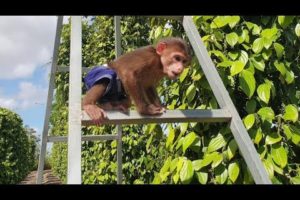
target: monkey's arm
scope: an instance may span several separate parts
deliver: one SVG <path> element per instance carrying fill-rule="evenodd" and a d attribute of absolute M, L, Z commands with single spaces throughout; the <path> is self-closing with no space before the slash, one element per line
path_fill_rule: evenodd
<path fill-rule="evenodd" d="M 101 108 L 96 105 L 97 101 L 102 97 L 105 91 L 109 81 L 110 80 L 104 79 L 100 83 L 96 84 L 88 90 L 82 102 L 82 108 L 90 117 L 94 122 L 96 125 L 100 125 L 101 121 L 105 118 L 107 118 L 105 111 Z"/>
<path fill-rule="evenodd" d="M 165 110 L 165 107 L 162 106 L 161 101 L 158 95 L 155 87 L 153 86 L 147 89 L 147 93 L 146 94 L 150 102 L 150 104 L 152 104 L 157 107 L 161 109 L 162 112 L 165 112 L 166 108 Z"/>
<path fill-rule="evenodd" d="M 135 104 L 139 113 L 141 114 L 145 114 L 154 115 L 160 114 L 163 112 L 160 107 L 155 106 L 153 103 L 148 102 L 149 99 L 146 93 L 148 93 L 143 85 L 143 82 L 138 79 L 140 78 L 136 77 L 133 73 L 128 73 L 128 74 L 123 82 L 124 87 L 127 92 L 128 92 L 130 97 L 131 97 Z"/>

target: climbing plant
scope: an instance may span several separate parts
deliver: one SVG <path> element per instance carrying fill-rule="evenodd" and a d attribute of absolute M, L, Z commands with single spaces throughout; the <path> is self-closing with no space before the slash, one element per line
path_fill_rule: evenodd
<path fill-rule="evenodd" d="M 300 18 L 296 16 L 195 16 L 193 19 L 223 82 L 237 109 L 267 171 L 273 183 L 296 184 L 300 182 L 299 152 L 300 128 L 298 115 L 300 94 L 299 85 L 299 56 Z M 123 183 L 131 183 L 212 184 L 252 184 L 253 180 L 228 126 L 226 123 L 176 123 L 172 124 L 159 124 L 123 126 L 123 170 L 124 178 Z M 181 75 L 177 81 L 164 79 L 158 88 L 158 92 L 169 109 L 218 109 L 218 104 L 195 56 L 190 66 Z M 122 17 L 122 46 L 125 52 L 130 51 L 138 47 L 157 42 L 159 38 L 169 36 L 179 36 L 188 40 L 180 23 L 176 21 L 158 18 L 136 17 Z M 83 66 L 89 67 L 105 63 L 114 58 L 113 17 L 102 16 L 93 18 L 91 22 L 83 22 Z M 82 161 L 83 183 L 116 183 L 116 142 L 83 142 Z M 67 135 L 68 74 L 59 73 L 56 77 L 56 97 L 51 116 L 51 135 Z M 61 178 L 65 179 L 67 170 L 66 155 L 67 151 L 66 144 L 58 143 L 53 146 L 52 163 L 54 170 Z M 59 52 L 59 65 L 69 66 L 69 40 L 70 28 L 68 24 L 63 27 L 62 42 Z M 115 134 L 115 126 L 83 127 L 83 134 Z"/>
<path fill-rule="evenodd" d="M 19 115 L 7 109 L 0 107 L 0 184 L 16 184 L 23 180 L 26 176 L 36 165 L 36 139 L 35 137 L 27 126 L 23 126 L 23 122 Z"/>
<path fill-rule="evenodd" d="M 299 157 L 300 125 L 298 116 L 300 99 L 299 79 L 300 69 L 299 65 L 300 47 L 299 28 L 300 18 L 293 16 L 259 16 L 255 17 L 231 16 L 197 16 L 193 19 L 224 84 L 231 97 L 258 152 L 261 160 L 273 183 L 296 184 L 300 181 Z M 157 172 L 153 183 L 169 183 L 232 184 L 253 183 L 253 180 L 238 149 L 236 142 L 226 124 L 217 124 L 186 123 L 167 126 L 167 138 L 165 147 L 169 152 L 162 168 Z M 195 58 L 190 67 L 184 71 L 177 82 L 171 84 L 166 81 L 164 87 L 160 87 L 160 94 L 165 98 L 169 109 L 216 109 L 218 105 L 199 64 Z M 182 28 L 179 23 L 170 21 L 166 28 L 166 23 L 153 23 L 152 38 L 156 39 L 166 35 L 179 35 L 174 29 Z M 180 36 L 184 37 L 183 32 L 179 32 Z"/>

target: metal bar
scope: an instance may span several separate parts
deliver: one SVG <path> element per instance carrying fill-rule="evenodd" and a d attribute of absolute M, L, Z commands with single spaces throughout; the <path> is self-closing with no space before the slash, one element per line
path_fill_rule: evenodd
<path fill-rule="evenodd" d="M 117 132 L 118 136 L 117 143 L 117 184 L 122 184 L 123 175 L 122 174 L 122 127 L 121 125 L 117 125 Z M 122 51 L 121 44 L 121 37 L 120 20 L 120 16 L 114 16 L 115 38 L 115 46 L 116 58 L 120 56 L 121 56 Z"/>
<path fill-rule="evenodd" d="M 81 16 L 71 16 L 71 31 L 70 66 L 69 83 L 70 81 L 69 92 L 69 116 L 68 123 L 69 127 L 68 136 L 68 173 L 67 184 L 81 184 L 81 121 L 80 117 L 81 107 L 81 94 L 82 64 L 82 31 Z"/>
<path fill-rule="evenodd" d="M 122 127 L 121 125 L 117 125 L 117 132 L 118 136 L 117 143 L 117 184 L 122 184 L 123 177 L 122 172 Z"/>
<path fill-rule="evenodd" d="M 44 124 L 40 151 L 38 169 L 36 183 L 41 185 L 43 176 L 44 163 L 46 154 L 47 143 L 47 139 L 49 127 L 49 121 L 51 112 L 51 108 L 53 99 L 54 86 L 55 82 L 55 73 L 57 65 L 58 54 L 58 50 L 60 41 L 61 32 L 62 28 L 63 16 L 58 16 L 57 20 L 56 33 L 54 44 L 54 48 L 52 60 L 52 61 L 49 84 L 47 102 L 46 111 L 44 120 Z"/>
<path fill-rule="evenodd" d="M 82 137 L 82 141 L 89 141 L 106 140 L 117 140 L 118 138 L 118 136 L 116 135 L 83 135 Z M 67 142 L 68 138 L 67 136 L 48 136 L 48 138 L 47 142 Z"/>
<path fill-rule="evenodd" d="M 106 111 L 107 115 L 107 120 L 103 120 L 103 124 L 136 124 L 159 123 L 165 123 L 188 122 L 226 122 L 230 121 L 231 117 L 230 113 L 224 109 L 206 110 L 202 110 L 167 110 L 164 114 L 156 116 L 151 116 L 141 115 L 136 111 L 129 111 L 128 113 L 124 113 L 119 111 Z M 82 125 L 93 125 L 93 123 L 88 115 L 82 110 Z"/>
<path fill-rule="evenodd" d="M 196 27 L 191 16 L 185 16 L 183 20 L 183 26 L 191 43 L 205 75 L 218 102 L 221 108 L 226 109 L 231 113 L 232 119 L 230 123 L 230 127 L 235 139 L 251 173 L 254 179 L 257 184 L 271 184 L 271 182 L 261 160 L 260 159 L 252 141 L 251 140 L 247 131 L 244 126 L 242 121 L 227 91 L 211 59 Z"/>
<path fill-rule="evenodd" d="M 57 72 L 69 72 L 70 69 L 69 66 L 57 66 Z M 92 70 L 94 68 L 82 67 L 82 72 L 86 73 Z"/>

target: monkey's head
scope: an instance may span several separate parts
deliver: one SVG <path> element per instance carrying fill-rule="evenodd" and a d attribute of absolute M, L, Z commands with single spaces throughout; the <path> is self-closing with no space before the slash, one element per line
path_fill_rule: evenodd
<path fill-rule="evenodd" d="M 156 53 L 160 56 L 160 60 L 163 67 L 163 74 L 171 79 L 175 79 L 183 72 L 184 68 L 188 66 L 190 62 L 191 58 L 190 53 L 188 46 L 185 41 L 180 38 L 176 38 L 172 37 L 173 38 L 168 38 L 160 40 L 156 46 Z"/>

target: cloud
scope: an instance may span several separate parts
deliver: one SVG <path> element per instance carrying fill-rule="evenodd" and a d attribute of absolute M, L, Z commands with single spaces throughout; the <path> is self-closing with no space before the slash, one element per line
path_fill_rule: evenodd
<path fill-rule="evenodd" d="M 21 82 L 18 87 L 18 91 L 16 95 L 12 96 L 3 97 L 3 95 L 1 95 L 0 100 L 0 106 L 3 107 L 13 110 L 24 110 L 29 109 L 37 105 L 45 105 L 47 97 L 47 88 L 42 88 L 42 87 L 38 85 L 36 86 L 29 82 Z"/>
<path fill-rule="evenodd" d="M 31 76 L 37 67 L 41 66 L 46 63 L 51 59 L 53 51 L 56 23 L 57 17 L 53 16 L 0 16 L 0 65 L 0 79 L 14 79 L 27 78 Z"/>

